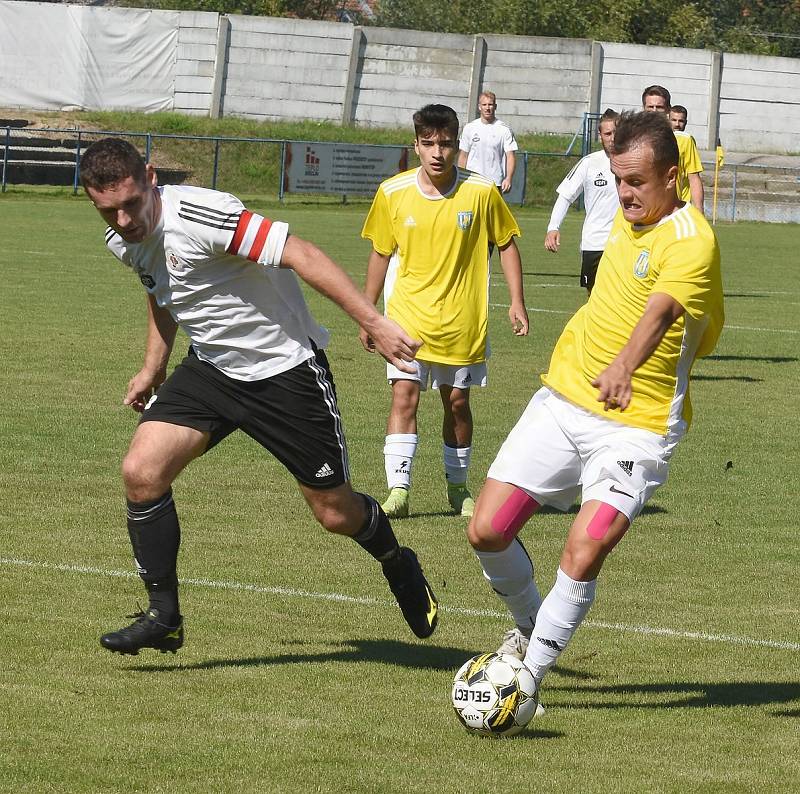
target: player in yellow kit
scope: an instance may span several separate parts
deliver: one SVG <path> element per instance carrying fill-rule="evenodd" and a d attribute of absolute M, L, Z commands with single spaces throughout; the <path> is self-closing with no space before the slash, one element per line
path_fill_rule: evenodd
<path fill-rule="evenodd" d="M 691 203 L 702 212 L 704 203 L 704 189 L 700 175 L 704 169 L 701 162 L 695 139 L 689 134 L 682 130 L 674 129 L 675 136 L 679 151 L 678 175 L 676 188 L 680 199 Z M 654 85 L 645 89 L 642 95 L 643 110 L 650 112 L 658 112 L 669 116 L 671 108 L 671 94 L 664 86 Z"/>
<path fill-rule="evenodd" d="M 518 655 L 540 683 L 580 624 L 595 599 L 597 578 L 604 561 L 657 488 L 666 481 L 672 450 L 690 425 L 689 376 L 695 358 L 712 352 L 723 325 L 723 302 L 718 243 L 702 213 L 677 197 L 678 147 L 665 113 L 627 113 L 618 119 L 611 162 L 621 206 L 611 230 L 591 296 L 567 324 L 556 344 L 542 388 L 536 393 L 490 467 L 468 534 L 489 583 L 505 602 L 517 625 L 506 634 L 499 651 Z M 542 601 L 533 576 L 533 565 L 516 534 L 542 504 L 566 511 L 579 496 L 582 505 L 569 531 L 553 588 Z"/>
<path fill-rule="evenodd" d="M 428 105 L 414 114 L 415 148 L 422 165 L 386 180 L 378 188 L 361 234 L 373 242 L 365 286 L 366 296 L 375 303 L 383 289 L 386 314 L 422 344 L 417 354 L 417 370 L 413 375 L 388 365 L 387 376 L 393 391 L 384 450 L 389 495 L 383 507 L 390 517 L 408 516 L 412 464 L 418 441 L 416 415 L 421 391 L 430 386 L 439 390 L 444 408 L 443 453 L 449 503 L 456 513 L 471 516 L 475 505 L 466 484 L 472 444 L 473 424 L 469 401 L 471 385 L 486 386 L 486 360 L 489 356 L 488 325 L 489 245 L 496 244 L 510 293 L 509 318 L 515 335 L 527 335 L 528 318 L 524 303 L 520 255 L 514 239 L 521 234 L 514 218 L 493 182 L 477 174 L 455 166 L 458 149 L 458 118 L 452 109 L 443 105 Z M 361 342 L 368 351 L 373 349 L 367 332 L 361 331 Z"/>

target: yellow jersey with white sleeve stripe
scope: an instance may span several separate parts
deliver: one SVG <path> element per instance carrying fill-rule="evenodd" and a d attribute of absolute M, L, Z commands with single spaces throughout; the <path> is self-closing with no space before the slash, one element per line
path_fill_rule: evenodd
<path fill-rule="evenodd" d="M 384 289 L 385 312 L 411 336 L 424 342 L 416 357 L 425 362 L 462 366 L 485 361 L 488 356 L 488 329 L 489 243 L 503 247 L 521 233 L 514 217 L 493 182 L 473 172 L 456 168 L 457 176 L 448 194 L 432 197 L 422 192 L 418 182 L 420 168 L 416 168 L 387 179 L 379 186 L 362 230 L 362 237 L 369 239 L 379 254 L 391 257 Z"/>
<path fill-rule="evenodd" d="M 691 193 L 688 175 L 703 172 L 703 167 L 695 140 L 692 135 L 683 131 L 675 130 L 674 132 L 679 151 L 679 157 L 677 187 L 678 198 L 687 202 L 691 200 Z"/>
<path fill-rule="evenodd" d="M 689 379 L 694 359 L 711 353 L 721 333 L 724 317 L 719 248 L 714 232 L 700 212 L 688 203 L 654 225 L 642 227 L 626 222 L 620 209 L 617 214 L 599 266 L 596 283 L 588 302 L 569 320 L 554 349 L 549 369 L 541 381 L 574 403 L 607 418 L 665 436 L 688 429 L 691 419 Z M 650 294 L 665 293 L 682 305 L 686 312 L 672 324 L 651 356 L 632 375 L 632 399 L 625 411 L 606 412 L 597 398 L 598 390 L 590 384 L 611 363 L 628 340 L 644 312 Z"/>

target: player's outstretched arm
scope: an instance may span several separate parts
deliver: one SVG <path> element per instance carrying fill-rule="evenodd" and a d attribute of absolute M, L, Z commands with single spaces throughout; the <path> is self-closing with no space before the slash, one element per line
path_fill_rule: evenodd
<path fill-rule="evenodd" d="M 559 194 L 552 210 L 544 243 L 545 249 L 554 253 L 558 252 L 560 245 L 560 226 L 565 218 L 570 206 L 570 202 Z"/>
<path fill-rule="evenodd" d="M 508 244 L 500 249 L 500 261 L 509 290 L 510 300 L 509 317 L 514 335 L 523 336 L 528 335 L 529 321 L 524 299 L 521 257 L 515 241 L 513 237 Z"/>
<path fill-rule="evenodd" d="M 605 410 L 625 410 L 630 403 L 632 392 L 632 375 L 655 351 L 669 328 L 685 311 L 684 307 L 677 301 L 665 293 L 653 293 L 649 297 L 643 314 L 630 336 L 629 340 L 609 366 L 592 381 L 592 385 L 598 389 L 597 401 L 604 403 Z"/>
<path fill-rule="evenodd" d="M 167 367 L 177 330 L 177 324 L 168 310 L 158 306 L 153 296 L 148 293 L 147 298 L 148 328 L 143 367 L 129 382 L 123 403 L 141 414 L 152 395 L 166 378 Z"/>
<path fill-rule="evenodd" d="M 514 151 L 509 151 L 505 153 L 505 177 L 501 184 L 501 193 L 507 193 L 511 190 L 516 163 L 516 156 Z"/>
<path fill-rule="evenodd" d="M 373 247 L 368 261 L 364 292 L 365 296 L 373 305 L 377 304 L 378 298 L 383 290 L 390 259 L 388 255 L 379 254 Z M 374 340 L 362 326 L 359 331 L 359 338 L 366 352 L 376 352 Z"/>
<path fill-rule="evenodd" d="M 372 302 L 359 290 L 346 273 L 323 252 L 313 244 L 291 234 L 285 243 L 280 266 L 291 268 L 308 284 L 336 304 L 370 335 L 378 352 L 399 369 L 409 372 L 414 370 L 405 363 L 413 360 L 421 343 L 410 338 L 401 327 L 378 312 Z"/>
<path fill-rule="evenodd" d="M 691 202 L 701 213 L 704 211 L 704 188 L 702 180 L 699 173 L 690 173 L 688 177 Z"/>
<path fill-rule="evenodd" d="M 549 251 L 556 253 L 558 252 L 560 245 L 560 231 L 556 229 L 557 230 L 549 230 L 546 234 L 544 242 L 544 248 Z"/>
<path fill-rule="evenodd" d="M 458 156 L 457 162 L 457 166 L 462 169 L 466 168 L 466 165 L 468 157 L 468 152 L 464 151 L 465 150 L 460 150 Z"/>

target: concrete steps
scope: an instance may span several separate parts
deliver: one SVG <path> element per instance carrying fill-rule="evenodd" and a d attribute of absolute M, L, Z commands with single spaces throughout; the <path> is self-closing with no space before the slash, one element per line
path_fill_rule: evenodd
<path fill-rule="evenodd" d="M 0 168 L 5 157 L 5 182 L 10 185 L 17 184 L 67 186 L 74 184 L 76 156 L 78 145 L 77 132 L 73 134 L 37 132 L 33 129 L 23 129 L 22 120 L 0 120 L 0 127 L 11 127 L 10 136 L 0 129 Z M 158 168 L 159 184 L 182 184 L 190 174 L 187 170 Z M 83 138 L 80 143 L 81 154 L 93 140 Z"/>

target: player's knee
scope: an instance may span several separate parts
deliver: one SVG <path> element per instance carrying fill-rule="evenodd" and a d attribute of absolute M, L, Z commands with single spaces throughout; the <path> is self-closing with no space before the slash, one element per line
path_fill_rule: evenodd
<path fill-rule="evenodd" d="M 399 417 L 415 417 L 419 400 L 419 385 L 414 381 L 400 379 L 393 382 L 392 392 L 392 414 Z"/>
<path fill-rule="evenodd" d="M 164 475 L 162 467 L 155 462 L 135 451 L 130 451 L 123 460 L 121 470 L 123 481 L 128 499 L 139 502 L 151 500 L 157 498 L 169 488 L 171 483 Z"/>
<path fill-rule="evenodd" d="M 473 549 L 477 551 L 500 551 L 506 548 L 510 544 L 502 536 L 492 531 L 490 521 L 486 520 L 477 512 L 470 521 L 467 531 L 468 540 Z"/>
<path fill-rule="evenodd" d="M 474 549 L 481 551 L 498 551 L 507 548 L 527 521 L 542 506 L 535 499 L 521 489 L 515 488 L 499 506 L 488 508 L 486 502 L 479 501 L 476 513 L 468 529 L 468 538 Z"/>
<path fill-rule="evenodd" d="M 465 421 L 471 418 L 471 413 L 468 396 L 468 391 L 454 389 L 450 396 L 450 406 L 453 416 L 457 419 Z"/>
<path fill-rule="evenodd" d="M 331 504 L 323 504 L 313 506 L 313 511 L 316 519 L 321 526 L 330 533 L 339 534 L 350 535 L 354 534 L 354 528 L 357 532 L 359 525 L 358 519 L 352 515 L 352 511 L 343 510 L 339 505 Z"/>
<path fill-rule="evenodd" d="M 601 546 L 575 545 L 568 545 L 563 551 L 560 563 L 561 569 L 569 576 L 578 581 L 589 581 L 596 578 L 608 553 L 606 549 Z"/>

